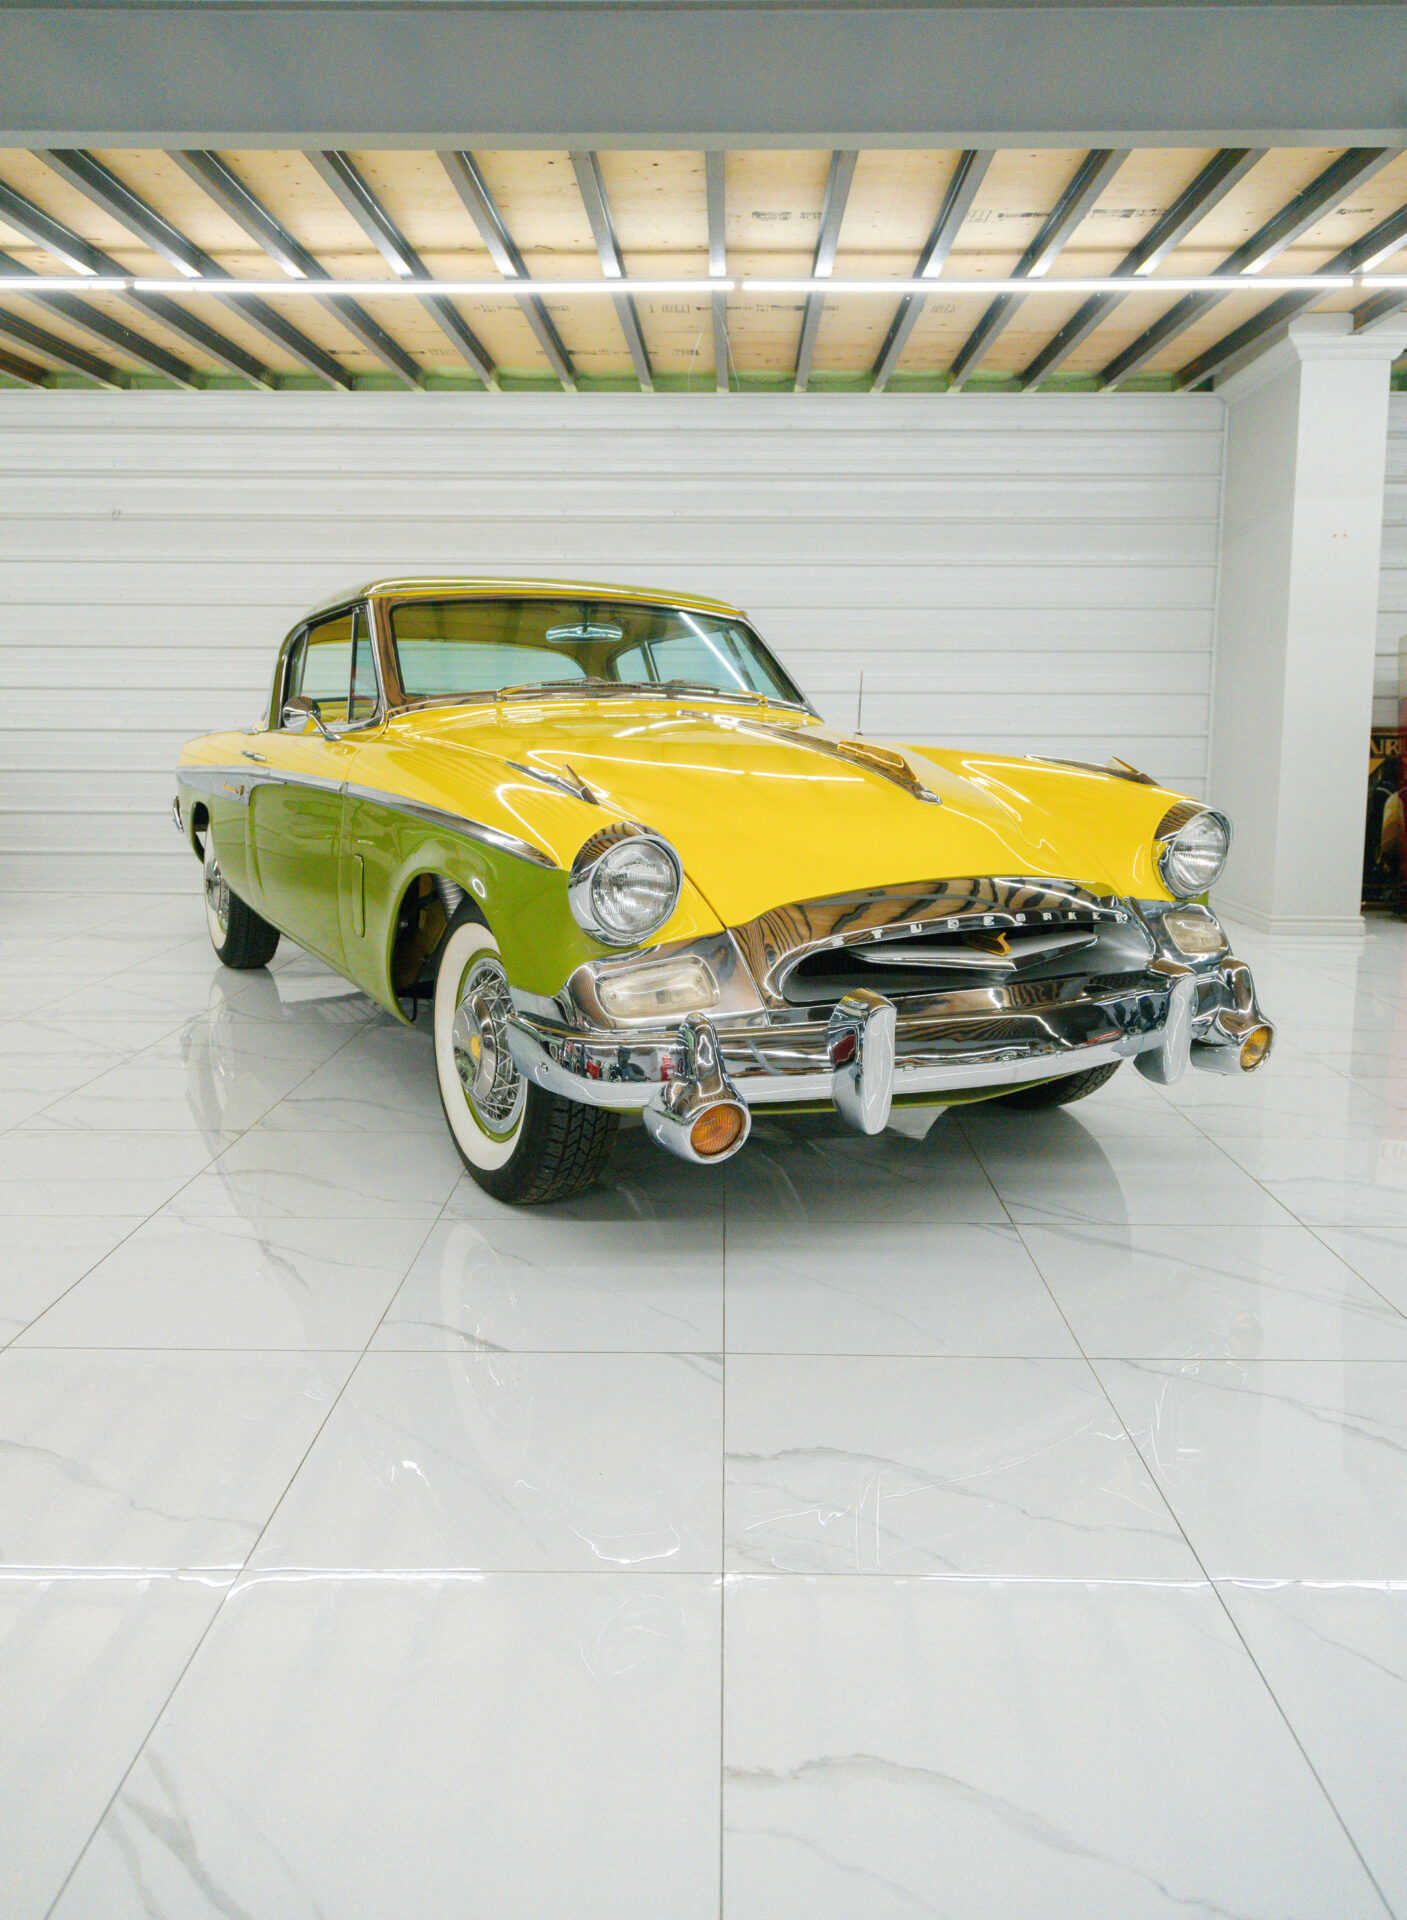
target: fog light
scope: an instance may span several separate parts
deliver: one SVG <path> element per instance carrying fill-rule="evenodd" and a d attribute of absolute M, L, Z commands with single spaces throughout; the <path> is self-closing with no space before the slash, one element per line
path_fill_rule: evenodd
<path fill-rule="evenodd" d="M 718 999 L 718 988 L 712 972 L 702 960 L 692 955 L 601 976 L 595 990 L 603 1011 L 615 1019 L 636 1019 L 698 1011 L 715 1005 Z"/>
<path fill-rule="evenodd" d="M 743 1129 L 744 1116 L 741 1110 L 730 1105 L 718 1105 L 708 1109 L 695 1122 L 690 1133 L 690 1145 L 701 1158 L 711 1158 L 727 1152 L 737 1141 Z"/>
<path fill-rule="evenodd" d="M 1243 1071 L 1251 1071 L 1260 1065 L 1270 1054 L 1274 1034 L 1269 1026 L 1261 1025 L 1252 1029 L 1243 1040 L 1239 1052 L 1239 1062 Z"/>
<path fill-rule="evenodd" d="M 1161 924 L 1167 936 L 1182 953 L 1192 957 L 1206 957 L 1225 952 L 1228 943 L 1216 919 L 1204 909 L 1182 908 L 1164 912 L 1161 916 Z"/>

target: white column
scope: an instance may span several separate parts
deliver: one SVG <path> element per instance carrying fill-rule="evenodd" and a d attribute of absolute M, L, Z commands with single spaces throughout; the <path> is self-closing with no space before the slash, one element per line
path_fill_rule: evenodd
<path fill-rule="evenodd" d="M 1215 903 L 1228 914 L 1264 931 L 1361 933 L 1360 896 L 1391 361 L 1407 347 L 1400 322 L 1354 335 L 1349 313 L 1305 316 L 1289 324 L 1289 337 L 1218 389 L 1227 403 L 1227 438 L 1208 799 L 1232 816 L 1235 841 Z"/>

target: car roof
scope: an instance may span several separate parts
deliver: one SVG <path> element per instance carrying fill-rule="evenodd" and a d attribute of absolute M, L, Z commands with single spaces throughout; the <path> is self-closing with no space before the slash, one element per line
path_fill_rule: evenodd
<path fill-rule="evenodd" d="M 507 594 L 523 597 L 580 596 L 686 608 L 745 618 L 741 610 L 725 602 L 692 594 L 677 594 L 656 589 L 578 580 L 467 576 L 381 578 L 325 598 L 302 617 L 306 619 L 369 597 L 400 599 L 443 596 L 446 592 L 468 596 L 492 596 Z"/>

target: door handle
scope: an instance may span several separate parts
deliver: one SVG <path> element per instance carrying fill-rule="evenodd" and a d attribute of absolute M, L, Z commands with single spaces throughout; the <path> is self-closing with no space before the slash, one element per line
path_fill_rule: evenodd
<path fill-rule="evenodd" d="M 259 764 L 267 764 L 267 757 L 253 751 L 247 750 L 241 750 L 242 757 Z"/>

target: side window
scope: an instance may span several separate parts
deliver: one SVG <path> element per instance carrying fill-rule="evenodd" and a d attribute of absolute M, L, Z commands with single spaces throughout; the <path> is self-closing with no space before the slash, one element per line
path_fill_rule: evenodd
<path fill-rule="evenodd" d="M 322 718 L 330 725 L 346 719 L 350 691 L 354 614 L 349 611 L 309 627 L 296 665 L 297 683 L 289 689 L 312 700 Z"/>
<path fill-rule="evenodd" d="M 352 650 L 351 687 L 347 718 L 353 722 L 369 720 L 375 713 L 378 697 L 372 642 L 366 610 L 364 606 L 356 609 Z"/>
<path fill-rule="evenodd" d="M 306 636 L 300 632 L 279 664 L 273 725 L 282 727 L 282 709 L 289 697 L 297 692 L 302 663 L 302 655 Z"/>
<path fill-rule="evenodd" d="M 747 688 L 750 682 L 738 665 L 731 649 L 725 649 L 724 640 L 701 633 L 684 633 L 650 642 L 650 652 L 658 677 L 663 681 L 674 678 L 697 681 L 715 686 Z"/>
<path fill-rule="evenodd" d="M 623 650 L 614 657 L 611 670 L 618 681 L 643 683 L 651 679 L 644 648 L 637 644 Z"/>

